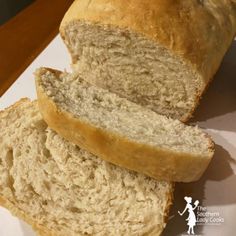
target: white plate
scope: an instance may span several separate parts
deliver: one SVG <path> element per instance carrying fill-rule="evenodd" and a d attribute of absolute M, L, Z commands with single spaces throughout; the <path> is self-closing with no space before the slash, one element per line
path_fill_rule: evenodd
<path fill-rule="evenodd" d="M 218 219 L 225 220 L 219 225 L 211 225 L 207 224 L 201 225 L 197 224 L 194 229 L 196 235 L 218 236 L 219 235 L 230 236 L 235 235 L 236 229 L 235 216 L 236 218 L 236 119 L 236 41 L 234 41 L 232 46 L 226 56 L 221 67 L 203 99 L 198 109 L 192 122 L 197 124 L 208 132 L 213 138 L 216 144 L 216 150 L 214 158 L 204 176 L 197 183 L 183 184 L 176 184 L 175 197 L 174 205 L 170 213 L 170 218 L 166 229 L 164 233 L 165 236 L 186 235 L 188 226 L 186 220 L 188 213 L 183 216 L 178 215 L 178 211 L 183 211 L 185 204 L 184 196 L 192 197 L 193 201 L 199 200 L 201 208 L 195 209 L 195 215 L 206 212 L 214 213 L 215 217 L 211 217 L 213 220 Z M 45 66 L 63 70 L 65 69 L 69 70 L 69 66 L 70 58 L 60 38 L 57 36 L 51 43 L 27 69 L 0 99 L 0 109 L 3 109 L 23 97 L 36 98 L 33 75 L 34 70 L 38 67 Z M 11 215 L 7 210 L 0 208 L 0 236 L 30 236 L 34 235 L 30 227 Z M 210 221 L 210 217 L 205 217 L 205 219 Z"/>

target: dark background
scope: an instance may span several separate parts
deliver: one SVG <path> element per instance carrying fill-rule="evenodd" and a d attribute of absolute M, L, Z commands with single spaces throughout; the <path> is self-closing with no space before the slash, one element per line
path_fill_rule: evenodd
<path fill-rule="evenodd" d="M 7 21 L 12 17 L 14 16 L 20 11 L 34 1 L 35 0 L 0 0 L 0 25 L 1 25 Z"/>

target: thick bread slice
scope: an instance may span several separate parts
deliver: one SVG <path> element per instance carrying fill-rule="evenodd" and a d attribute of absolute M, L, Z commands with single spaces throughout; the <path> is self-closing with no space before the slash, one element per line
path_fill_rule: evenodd
<path fill-rule="evenodd" d="M 25 99 L 0 113 L 0 204 L 6 207 L 14 214 L 24 219 L 36 229 L 41 235 L 54 236 L 96 235 L 101 236 L 108 235 L 114 236 L 121 235 L 125 236 L 132 235 L 160 235 L 166 223 L 168 212 L 172 200 L 173 184 L 168 182 L 160 182 L 141 174 L 126 170 L 108 163 L 79 148 L 79 147 L 68 142 L 51 130 L 47 126 L 38 110 L 37 102 L 31 102 Z"/>
<path fill-rule="evenodd" d="M 61 35 L 71 53 L 73 63 L 77 65 L 79 74 L 84 78 L 95 84 L 118 94 L 132 101 L 152 109 L 158 113 L 185 121 L 190 118 L 208 84 L 218 69 L 224 55 L 231 43 L 236 32 L 236 0 L 147 0 L 109 0 L 76 0 L 65 15 L 60 28 Z"/>
<path fill-rule="evenodd" d="M 198 180 L 207 167 L 213 155 L 213 144 L 210 138 L 203 132 L 199 128 L 187 126 L 177 120 L 172 120 L 118 96 L 104 89 L 99 88 L 72 74 L 63 73 L 50 69 L 42 68 L 36 71 L 36 84 L 38 96 L 39 108 L 45 120 L 51 128 L 68 140 L 84 148 L 105 160 L 123 167 L 143 173 L 160 180 L 164 180 L 188 182 Z"/>

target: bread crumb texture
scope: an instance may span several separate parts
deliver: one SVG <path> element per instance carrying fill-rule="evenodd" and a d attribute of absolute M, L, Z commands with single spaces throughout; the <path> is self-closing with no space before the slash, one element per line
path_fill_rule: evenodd
<path fill-rule="evenodd" d="M 59 109 L 69 112 L 83 121 L 110 132 L 118 134 L 123 137 L 127 137 L 131 140 L 159 148 L 162 148 L 182 153 L 189 153 L 199 155 L 206 157 L 212 156 L 212 151 L 209 147 L 211 146 L 211 141 L 207 138 L 205 133 L 197 127 L 186 126 L 178 120 L 174 120 L 158 114 L 141 106 L 119 97 L 119 96 L 106 90 L 93 85 L 89 83 L 79 76 L 72 74 L 60 73 L 59 75 L 46 68 L 42 68 L 36 71 L 37 83 L 44 92 L 49 97 L 55 102 Z"/>
<path fill-rule="evenodd" d="M 17 104 L 0 113 L 0 196 L 12 203 L 17 211 L 21 211 L 36 223 L 58 233 L 57 235 L 128 235 L 159 235 L 165 226 L 165 222 L 172 195 L 172 184 L 168 182 L 158 182 L 153 179 L 140 174 L 117 167 L 104 161 L 66 141 L 49 128 L 43 120 L 38 110 L 37 103 L 23 100 Z M 72 93 L 72 97 L 77 95 Z"/>

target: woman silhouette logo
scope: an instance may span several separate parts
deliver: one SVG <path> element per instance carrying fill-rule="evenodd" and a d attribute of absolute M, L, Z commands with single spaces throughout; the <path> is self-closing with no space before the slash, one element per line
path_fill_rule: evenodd
<path fill-rule="evenodd" d="M 185 208 L 182 213 L 179 210 L 178 212 L 181 216 L 188 210 L 189 215 L 187 219 L 185 220 L 188 221 L 187 226 L 188 224 L 189 229 L 188 227 L 188 232 L 186 233 L 191 234 L 195 235 L 194 234 L 194 226 L 196 226 L 196 217 L 194 211 L 197 207 L 199 205 L 199 201 L 197 199 L 194 203 L 194 206 L 192 206 L 192 197 L 186 197 L 188 196 L 184 197 L 184 198 L 187 203 L 185 207 Z"/>

